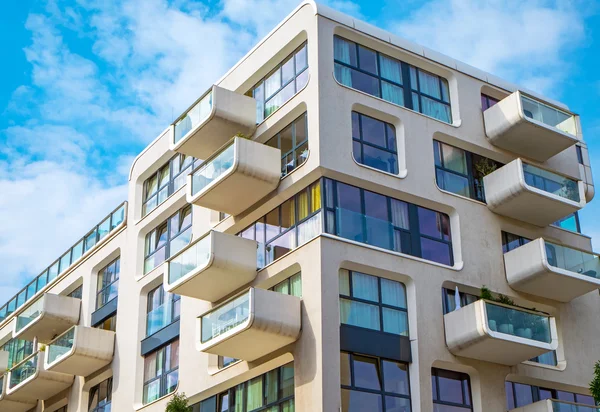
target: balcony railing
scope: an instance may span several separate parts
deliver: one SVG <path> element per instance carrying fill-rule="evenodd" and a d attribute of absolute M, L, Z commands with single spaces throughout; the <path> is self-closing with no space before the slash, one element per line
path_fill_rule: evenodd
<path fill-rule="evenodd" d="M 576 123 L 574 115 L 558 109 L 533 99 L 521 94 L 521 102 L 524 115 L 528 118 L 552 127 L 576 137 L 577 133 Z"/>
<path fill-rule="evenodd" d="M 192 177 L 192 196 L 194 196 L 215 181 L 219 179 L 234 166 L 235 145 L 233 143 L 219 153 L 209 161 L 206 162 L 193 172 Z"/>
<path fill-rule="evenodd" d="M 247 321 L 250 315 L 250 310 L 249 303 L 250 297 L 249 293 L 245 293 L 230 302 L 207 314 L 201 317 L 202 326 L 201 343 L 207 342 L 217 337 L 243 323 Z"/>
<path fill-rule="evenodd" d="M 30 356 L 14 367 L 11 370 L 9 374 L 10 377 L 8 389 L 12 389 L 26 381 L 35 375 L 37 371 L 38 365 L 39 352 Z"/>
<path fill-rule="evenodd" d="M 0 322 L 8 317 L 27 302 L 31 300 L 41 290 L 48 284 L 53 283 L 58 276 L 78 261 L 92 249 L 97 244 L 125 223 L 126 216 L 127 202 L 124 202 L 90 231 L 87 235 L 82 238 L 56 261 L 33 280 L 4 305 L 0 309 Z"/>
<path fill-rule="evenodd" d="M 147 314 L 146 336 L 150 336 L 160 330 L 172 323 L 175 319 L 175 315 L 173 306 L 173 302 L 170 298 L 161 305 L 155 308 Z"/>
<path fill-rule="evenodd" d="M 56 361 L 61 357 L 69 353 L 73 349 L 75 338 L 75 327 L 73 327 L 52 342 L 52 343 L 48 345 L 47 350 L 48 350 L 47 361 L 48 364 L 54 363 Z"/>
<path fill-rule="evenodd" d="M 177 143 L 185 137 L 189 132 L 197 127 L 210 116 L 212 109 L 212 89 L 204 96 L 187 112 L 174 124 L 174 142 Z"/>
<path fill-rule="evenodd" d="M 554 195 L 576 202 L 580 202 L 581 198 L 578 186 L 578 182 L 575 180 L 540 168 L 523 162 L 523 171 L 525 182 L 527 185 Z"/>
<path fill-rule="evenodd" d="M 511 308 L 486 301 L 485 304 L 487 319 L 487 324 L 491 331 L 507 335 L 515 336 L 540 342 L 550 344 L 552 340 L 550 329 L 550 321 L 548 316 Z"/>

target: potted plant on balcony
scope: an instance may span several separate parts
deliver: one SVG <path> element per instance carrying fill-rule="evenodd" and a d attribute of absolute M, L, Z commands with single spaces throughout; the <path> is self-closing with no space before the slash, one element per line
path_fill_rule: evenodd
<path fill-rule="evenodd" d="M 176 393 L 167 404 L 165 412 L 188 412 L 191 410 L 188 404 L 188 400 L 185 393 Z"/>
<path fill-rule="evenodd" d="M 593 378 L 589 385 L 589 389 L 591 394 L 595 401 L 596 405 L 600 405 L 600 361 L 596 361 L 594 367 L 594 371 Z"/>

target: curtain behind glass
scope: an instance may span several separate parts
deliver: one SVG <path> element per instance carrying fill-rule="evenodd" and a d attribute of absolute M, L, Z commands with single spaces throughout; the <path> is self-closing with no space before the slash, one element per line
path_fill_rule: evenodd
<path fill-rule="evenodd" d="M 407 308 L 406 303 L 405 291 L 403 286 L 400 282 L 392 281 L 387 279 L 381 278 L 381 285 L 382 303 L 385 304 L 403 308 Z"/>
<path fill-rule="evenodd" d="M 380 64 L 381 76 L 386 79 L 394 82 L 402 85 L 402 79 L 401 66 L 399 61 L 390 58 L 384 55 L 380 55 Z"/>
<path fill-rule="evenodd" d="M 302 297 L 302 281 L 301 274 L 296 274 L 290 278 L 290 294 L 293 296 Z"/>
<path fill-rule="evenodd" d="M 260 407 L 263 405 L 263 392 L 262 390 L 263 386 L 262 375 L 247 382 L 247 403 L 246 407 L 247 411 L 251 411 Z"/>
<path fill-rule="evenodd" d="M 352 272 L 352 278 L 353 296 L 362 299 L 377 302 L 379 301 L 378 284 L 378 278 L 373 276 L 368 275 L 357 272 Z"/>
<path fill-rule="evenodd" d="M 334 59 L 343 62 L 347 64 L 351 64 L 350 52 L 350 48 L 355 46 L 347 41 L 336 36 L 334 38 Z"/>

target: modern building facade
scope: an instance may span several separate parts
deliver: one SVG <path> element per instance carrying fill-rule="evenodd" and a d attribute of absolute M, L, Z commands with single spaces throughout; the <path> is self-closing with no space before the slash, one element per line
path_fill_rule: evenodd
<path fill-rule="evenodd" d="M 308 0 L 292 13 L 136 157 L 130 170 L 128 199 L 0 309 L 1 411 L 163 411 L 174 392 L 186 393 L 194 412 L 255 411 L 486 411 L 597 411 L 587 389 L 595 360 L 599 359 L 600 267 L 589 237 L 581 233 L 577 212 L 595 197 L 589 158 L 578 117 L 564 105 Z"/>

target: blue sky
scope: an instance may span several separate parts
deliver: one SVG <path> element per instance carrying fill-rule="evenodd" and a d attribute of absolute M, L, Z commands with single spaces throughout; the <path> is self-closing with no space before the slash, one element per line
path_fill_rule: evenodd
<path fill-rule="evenodd" d="M 0 304 L 48 265 L 126 197 L 127 174 L 132 160 L 150 141 L 298 4 L 296 0 L 210 0 L 202 2 L 182 0 L 24 0 L 1 2 L 0 27 L 2 62 L 0 69 L 0 259 L 4 263 L 0 283 Z M 414 1 L 326 0 L 328 5 L 497 75 L 565 102 L 582 117 L 584 137 L 590 148 L 596 183 L 600 181 L 600 75 L 600 2 L 551 0 L 446 0 Z M 600 250 L 600 202 L 594 202 L 581 213 L 583 232 L 596 238 L 596 247 Z"/>

